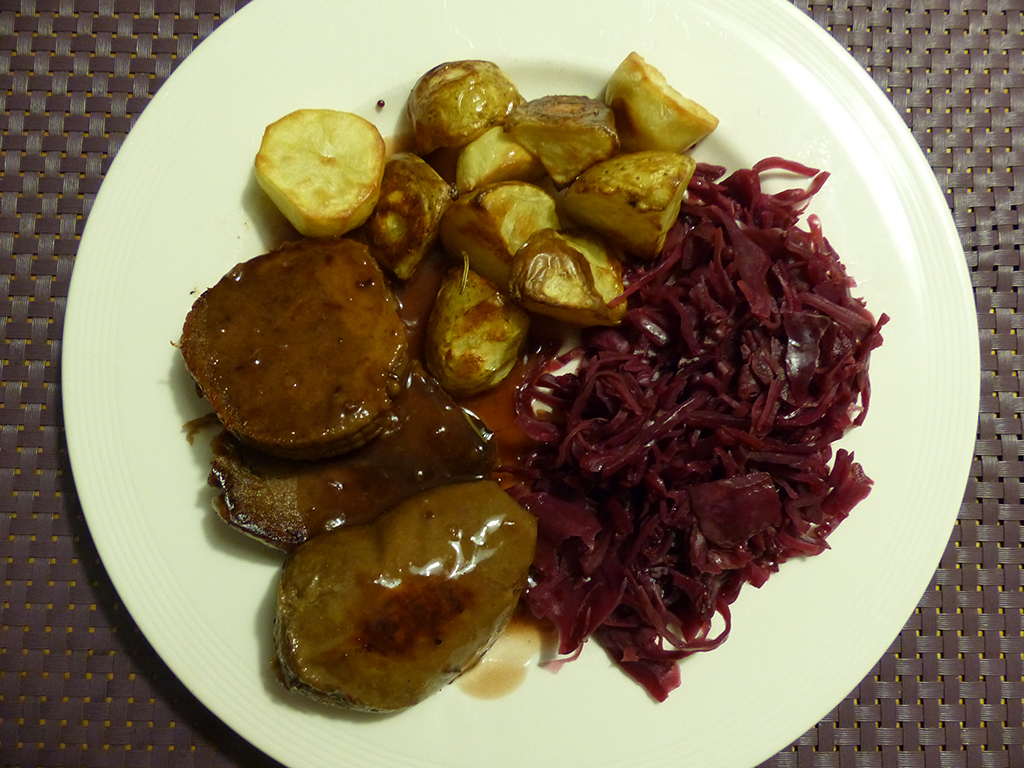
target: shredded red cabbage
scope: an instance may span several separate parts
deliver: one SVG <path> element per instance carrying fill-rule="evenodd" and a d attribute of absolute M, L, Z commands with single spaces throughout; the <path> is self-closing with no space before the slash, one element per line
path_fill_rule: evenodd
<path fill-rule="evenodd" d="M 559 632 L 559 653 L 574 656 L 591 635 L 623 669 L 661 702 L 680 683 L 678 660 L 720 646 L 730 631 L 730 607 L 745 582 L 759 588 L 786 559 L 823 552 L 828 535 L 870 491 L 871 482 L 849 452 L 833 451 L 830 444 L 864 419 L 869 400 L 868 354 L 880 344 L 884 314 L 878 321 L 851 292 L 852 282 L 812 215 L 805 230 L 796 225 L 808 202 L 827 180 L 828 174 L 774 157 L 724 177 L 724 168 L 699 164 L 678 218 L 657 261 L 630 273 L 622 300 L 628 301 L 628 318 L 619 328 L 590 329 L 570 353 L 543 355 L 517 392 L 517 423 L 539 445 L 521 468 L 521 482 L 510 492 L 540 520 L 538 548 L 524 600 L 536 616 L 551 619 Z M 807 187 L 769 195 L 761 190 L 761 173 L 779 170 L 811 179 Z M 711 631 L 716 613 L 724 620 L 724 630 Z"/>

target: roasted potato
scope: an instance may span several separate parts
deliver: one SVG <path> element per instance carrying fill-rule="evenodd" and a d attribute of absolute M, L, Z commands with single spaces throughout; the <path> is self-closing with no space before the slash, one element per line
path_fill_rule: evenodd
<path fill-rule="evenodd" d="M 464 146 L 493 126 L 503 124 L 513 107 L 523 102 L 523 98 L 514 84 L 497 65 L 488 61 L 465 60 L 444 63 L 428 71 L 415 84 L 408 100 L 407 107 L 413 130 L 416 153 L 424 155 L 438 149 Z"/>
<path fill-rule="evenodd" d="M 625 302 L 609 307 L 609 302 L 623 292 L 622 264 L 614 248 L 600 237 L 590 232 L 546 229 L 534 233 L 518 251 L 512 263 L 509 280 L 511 298 L 528 310 L 552 317 L 574 326 L 616 325 L 625 318 L 627 307 Z"/>
<path fill-rule="evenodd" d="M 384 168 L 379 201 L 360 233 L 373 255 L 381 265 L 403 280 L 410 277 L 436 240 L 441 216 L 453 200 L 454 190 L 425 160 L 412 153 L 402 152 L 389 158 Z"/>
<path fill-rule="evenodd" d="M 520 355 L 529 329 L 529 318 L 526 312 L 501 293 L 494 283 L 471 270 L 453 266 L 445 275 L 428 320 L 425 350 L 426 367 L 452 397 L 465 397 L 482 392 L 496 385 L 511 371 Z"/>
<path fill-rule="evenodd" d="M 506 120 L 505 129 L 512 138 L 538 157 L 557 187 L 562 189 L 569 184 L 585 169 L 616 154 L 620 146 L 611 109 L 600 101 L 582 96 L 553 95 L 532 100 L 515 108 Z"/>
<path fill-rule="evenodd" d="M 699 104 L 683 96 L 668 83 L 662 73 L 648 63 L 637 52 L 632 52 L 616 69 L 606 86 L 605 100 L 614 112 L 616 126 L 623 151 L 660 150 L 672 152 L 683 152 L 716 129 L 719 120 Z"/>
<path fill-rule="evenodd" d="M 646 151 L 619 155 L 586 170 L 566 192 L 563 201 L 565 211 L 573 221 L 601 233 L 638 258 L 653 259 L 661 250 L 668 230 L 678 216 L 684 193 L 695 168 L 695 162 L 688 156 L 670 152 Z"/>
<path fill-rule="evenodd" d="M 459 195 L 464 195 L 484 185 L 501 181 L 517 180 L 531 182 L 539 180 L 545 173 L 544 167 L 538 158 L 513 139 L 501 126 L 495 126 L 464 147 L 458 155 L 455 174 L 456 186 Z"/>
<path fill-rule="evenodd" d="M 516 252 L 531 234 L 539 229 L 560 227 L 554 198 L 539 187 L 525 182 L 509 181 L 487 185 L 452 204 L 442 217 L 440 225 L 440 239 L 445 251 L 456 259 L 466 256 L 472 269 L 498 285 L 503 290 L 507 288 L 509 267 Z"/>
<path fill-rule="evenodd" d="M 255 161 L 255 175 L 260 186 L 300 234 L 310 237 L 327 237 L 341 235 L 363 224 L 370 215 L 378 199 L 385 160 L 385 143 L 378 130 L 372 123 L 352 113 L 322 109 L 304 109 L 290 113 L 267 127 Z"/>

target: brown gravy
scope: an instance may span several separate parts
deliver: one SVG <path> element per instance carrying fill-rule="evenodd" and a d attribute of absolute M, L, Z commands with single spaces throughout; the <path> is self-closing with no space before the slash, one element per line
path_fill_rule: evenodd
<path fill-rule="evenodd" d="M 518 464 L 534 445 L 515 423 L 515 393 L 527 370 L 527 353 L 523 357 L 507 377 L 497 386 L 481 394 L 459 400 L 459 404 L 479 418 L 493 435 L 499 466 Z M 405 324 L 408 345 L 411 357 L 423 361 L 427 321 L 444 274 L 455 262 L 444 254 L 436 250 L 427 256 L 409 280 L 394 289 L 400 304 L 399 314 Z M 550 329 L 538 322 L 540 329 L 539 337 L 546 339 L 553 335 Z M 538 341 L 532 341 L 528 349 L 533 352 L 538 345 Z"/>
<path fill-rule="evenodd" d="M 557 632 L 549 622 L 536 619 L 521 605 L 506 628 L 479 662 L 455 680 L 455 685 L 467 695 L 480 699 L 498 699 L 515 691 L 525 680 L 530 667 L 556 656 Z M 481 394 L 459 400 L 460 405 L 480 419 L 492 435 L 499 470 L 494 477 L 504 488 L 512 485 L 516 479 L 499 471 L 501 467 L 519 465 L 535 444 L 516 424 L 515 407 L 516 391 L 528 371 L 528 358 L 544 341 L 560 342 L 564 332 L 557 326 L 540 319 L 532 329 L 532 338 L 527 351 L 509 375 L 496 387 Z M 444 273 L 455 262 L 438 249 L 427 256 L 409 280 L 394 289 L 400 303 L 399 315 L 405 322 L 410 355 L 422 361 L 428 317 Z"/>
<path fill-rule="evenodd" d="M 494 466 L 494 454 L 489 435 L 443 392 L 433 379 L 415 366 L 408 383 L 379 435 L 361 448 L 333 459 L 317 461 L 293 461 L 270 456 L 246 447 L 226 434 L 215 439 L 211 484 L 223 490 L 216 509 L 227 522 L 253 536 L 281 549 L 290 549 L 308 539 L 342 525 L 365 524 L 414 493 L 440 485 L 487 477 Z"/>
<path fill-rule="evenodd" d="M 472 697 L 482 699 L 495 699 L 510 694 L 522 684 L 530 667 L 554 657 L 557 640 L 554 629 L 549 623 L 535 619 L 521 607 L 514 615 L 507 627 L 480 661 L 456 680 L 458 688 Z"/>

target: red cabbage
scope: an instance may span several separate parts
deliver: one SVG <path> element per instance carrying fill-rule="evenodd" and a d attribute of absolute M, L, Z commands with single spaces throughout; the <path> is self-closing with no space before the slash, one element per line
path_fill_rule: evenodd
<path fill-rule="evenodd" d="M 827 180 L 827 174 L 776 157 L 726 176 L 723 168 L 700 164 L 659 259 L 627 274 L 628 318 L 620 327 L 587 330 L 575 350 L 542 355 L 517 392 L 517 422 L 538 445 L 519 470 L 520 481 L 510 492 L 539 519 L 538 549 L 524 601 L 534 614 L 551 620 L 559 632 L 559 653 L 574 657 L 590 636 L 659 701 L 680 684 L 678 661 L 691 653 L 713 649 L 727 639 L 731 605 L 745 582 L 759 588 L 786 559 L 824 552 L 828 535 L 868 493 L 872 483 L 846 450 L 832 451 L 831 443 L 864 420 L 870 398 L 868 362 L 887 317 L 876 320 L 851 290 L 854 285 L 812 215 L 803 230 L 797 225 L 808 202 Z M 761 173 L 781 170 L 811 179 L 807 187 L 769 195 L 761 190 Z M 714 616 L 720 616 L 725 628 L 713 633 Z"/>

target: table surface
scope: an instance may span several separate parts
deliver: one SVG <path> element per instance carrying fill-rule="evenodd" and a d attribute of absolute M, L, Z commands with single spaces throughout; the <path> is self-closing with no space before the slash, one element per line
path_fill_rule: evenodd
<path fill-rule="evenodd" d="M 236 0 L 0 0 L 0 68 L 3 172 L 0 178 L 0 392 L 0 765 L 262 766 L 276 764 L 233 733 L 189 693 L 157 656 L 124 610 L 91 542 L 68 467 L 60 404 L 61 335 L 68 288 L 79 237 L 104 174 L 135 119 L 176 66 L 244 1 Z M 1024 199 L 1024 0 L 837 0 L 832 3 L 793 1 L 851 52 L 904 117 L 940 181 L 958 228 L 976 299 L 983 375 L 976 448 L 957 523 L 932 581 L 898 637 L 861 683 L 822 720 L 764 766 L 1024 767 L 1022 533 L 1022 439 L 1018 287 L 1022 284 L 1020 207 Z"/>

